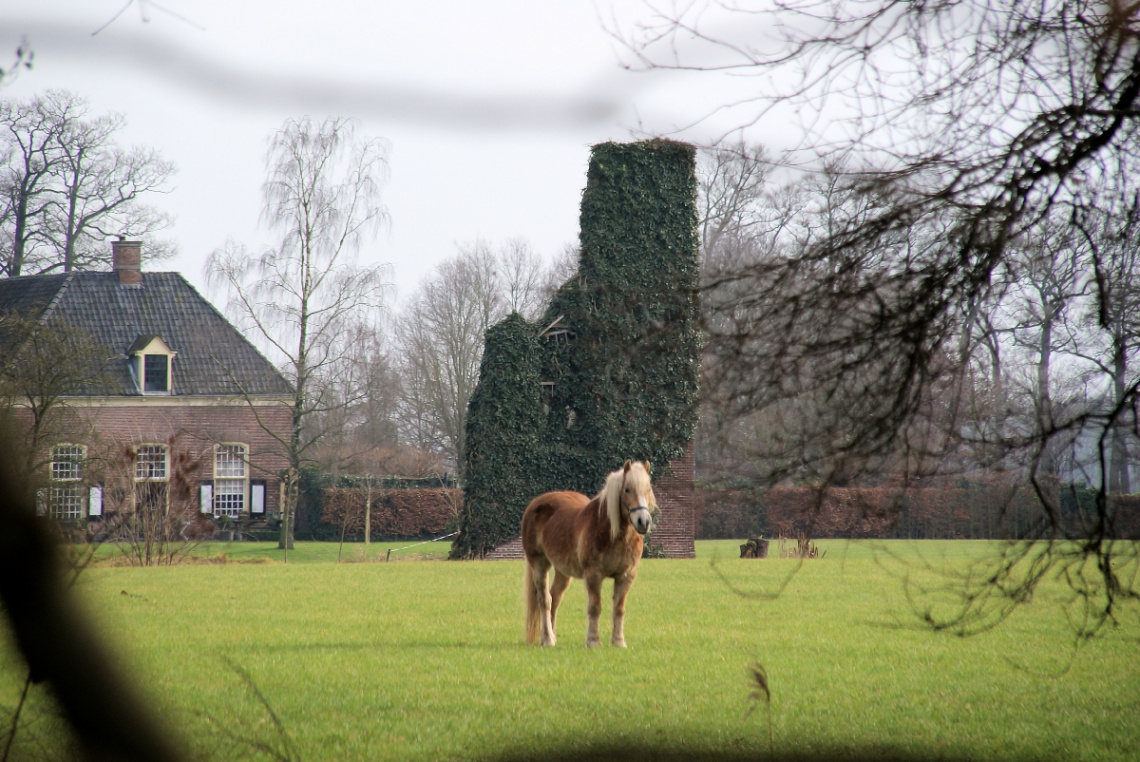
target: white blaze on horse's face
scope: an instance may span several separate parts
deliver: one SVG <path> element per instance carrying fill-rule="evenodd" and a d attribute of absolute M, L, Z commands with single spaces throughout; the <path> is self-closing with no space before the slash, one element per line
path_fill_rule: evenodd
<path fill-rule="evenodd" d="M 639 506 L 636 508 L 631 508 L 629 512 L 629 517 L 631 522 L 638 533 L 642 535 L 646 534 L 651 524 L 651 516 L 647 506 Z"/>
<path fill-rule="evenodd" d="M 623 505 L 627 511 L 630 522 L 638 533 L 644 535 L 649 531 L 652 521 L 651 510 L 656 508 L 649 477 L 648 470 L 639 463 L 632 467 L 627 463 L 621 499 Z"/>

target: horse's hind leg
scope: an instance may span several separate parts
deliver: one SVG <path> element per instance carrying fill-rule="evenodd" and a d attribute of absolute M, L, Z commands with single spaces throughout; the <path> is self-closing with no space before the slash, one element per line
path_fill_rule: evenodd
<path fill-rule="evenodd" d="M 635 572 L 629 572 L 624 575 L 616 577 L 614 581 L 613 614 L 613 625 L 611 642 L 613 646 L 625 647 L 624 628 L 625 603 L 626 598 L 635 578 Z"/>
<path fill-rule="evenodd" d="M 587 610 L 588 620 L 588 625 L 586 639 L 586 646 L 591 647 L 601 645 L 598 633 L 598 623 L 601 607 L 601 589 L 604 578 L 599 572 L 588 572 L 585 576 L 585 581 L 588 597 L 588 606 Z"/>
<path fill-rule="evenodd" d="M 533 599 L 538 607 L 541 620 L 541 645 L 546 646 L 554 646 L 556 642 L 555 634 L 553 629 L 551 592 L 548 588 L 548 572 L 551 567 L 550 562 L 545 558 L 527 560 L 532 566 L 533 571 L 532 575 L 533 585 L 531 592 Z"/>
<path fill-rule="evenodd" d="M 550 592 L 551 599 L 550 612 L 551 629 L 554 631 L 556 624 L 556 615 L 563 596 L 572 579 L 571 577 L 555 569 L 554 577 Z"/>

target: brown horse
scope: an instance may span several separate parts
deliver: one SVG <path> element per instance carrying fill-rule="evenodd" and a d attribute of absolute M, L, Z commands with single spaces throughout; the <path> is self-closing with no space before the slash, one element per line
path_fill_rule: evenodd
<path fill-rule="evenodd" d="M 657 507 L 649 476 L 650 464 L 626 461 L 623 468 L 609 474 L 601 492 L 592 500 L 577 492 L 564 491 L 544 493 L 530 502 L 522 518 L 522 543 L 526 558 L 525 592 L 527 641 L 544 645 L 555 646 L 555 618 L 561 599 L 572 578 L 584 578 L 588 595 L 586 646 L 599 646 L 598 623 L 601 607 L 601 587 L 605 578 L 614 579 L 612 645 L 625 647 L 623 628 L 626 597 L 635 578 L 642 551 L 642 536 L 649 528 Z M 553 583 L 548 589 L 548 571 L 552 566 L 555 572 Z"/>

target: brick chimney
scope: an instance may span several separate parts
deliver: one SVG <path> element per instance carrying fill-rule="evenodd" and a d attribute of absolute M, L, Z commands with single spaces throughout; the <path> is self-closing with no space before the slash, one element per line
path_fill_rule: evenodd
<path fill-rule="evenodd" d="M 112 242 L 112 259 L 113 271 L 117 273 L 120 285 L 127 286 L 141 286 L 142 282 L 140 261 L 141 257 L 141 241 L 128 241 L 121 238 Z"/>

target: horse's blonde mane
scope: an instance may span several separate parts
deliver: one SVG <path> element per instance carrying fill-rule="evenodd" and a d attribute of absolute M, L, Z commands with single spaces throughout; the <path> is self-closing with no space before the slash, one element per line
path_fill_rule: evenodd
<path fill-rule="evenodd" d="M 621 493 L 624 476 L 638 492 L 647 492 L 647 502 L 651 513 L 656 514 L 657 506 L 650 482 L 650 476 L 644 463 L 634 461 L 627 475 L 623 467 L 610 473 L 606 478 L 603 488 L 597 497 L 599 501 L 599 511 L 604 511 L 603 515 L 609 519 L 611 531 L 611 540 L 616 540 L 621 530 Z"/>

